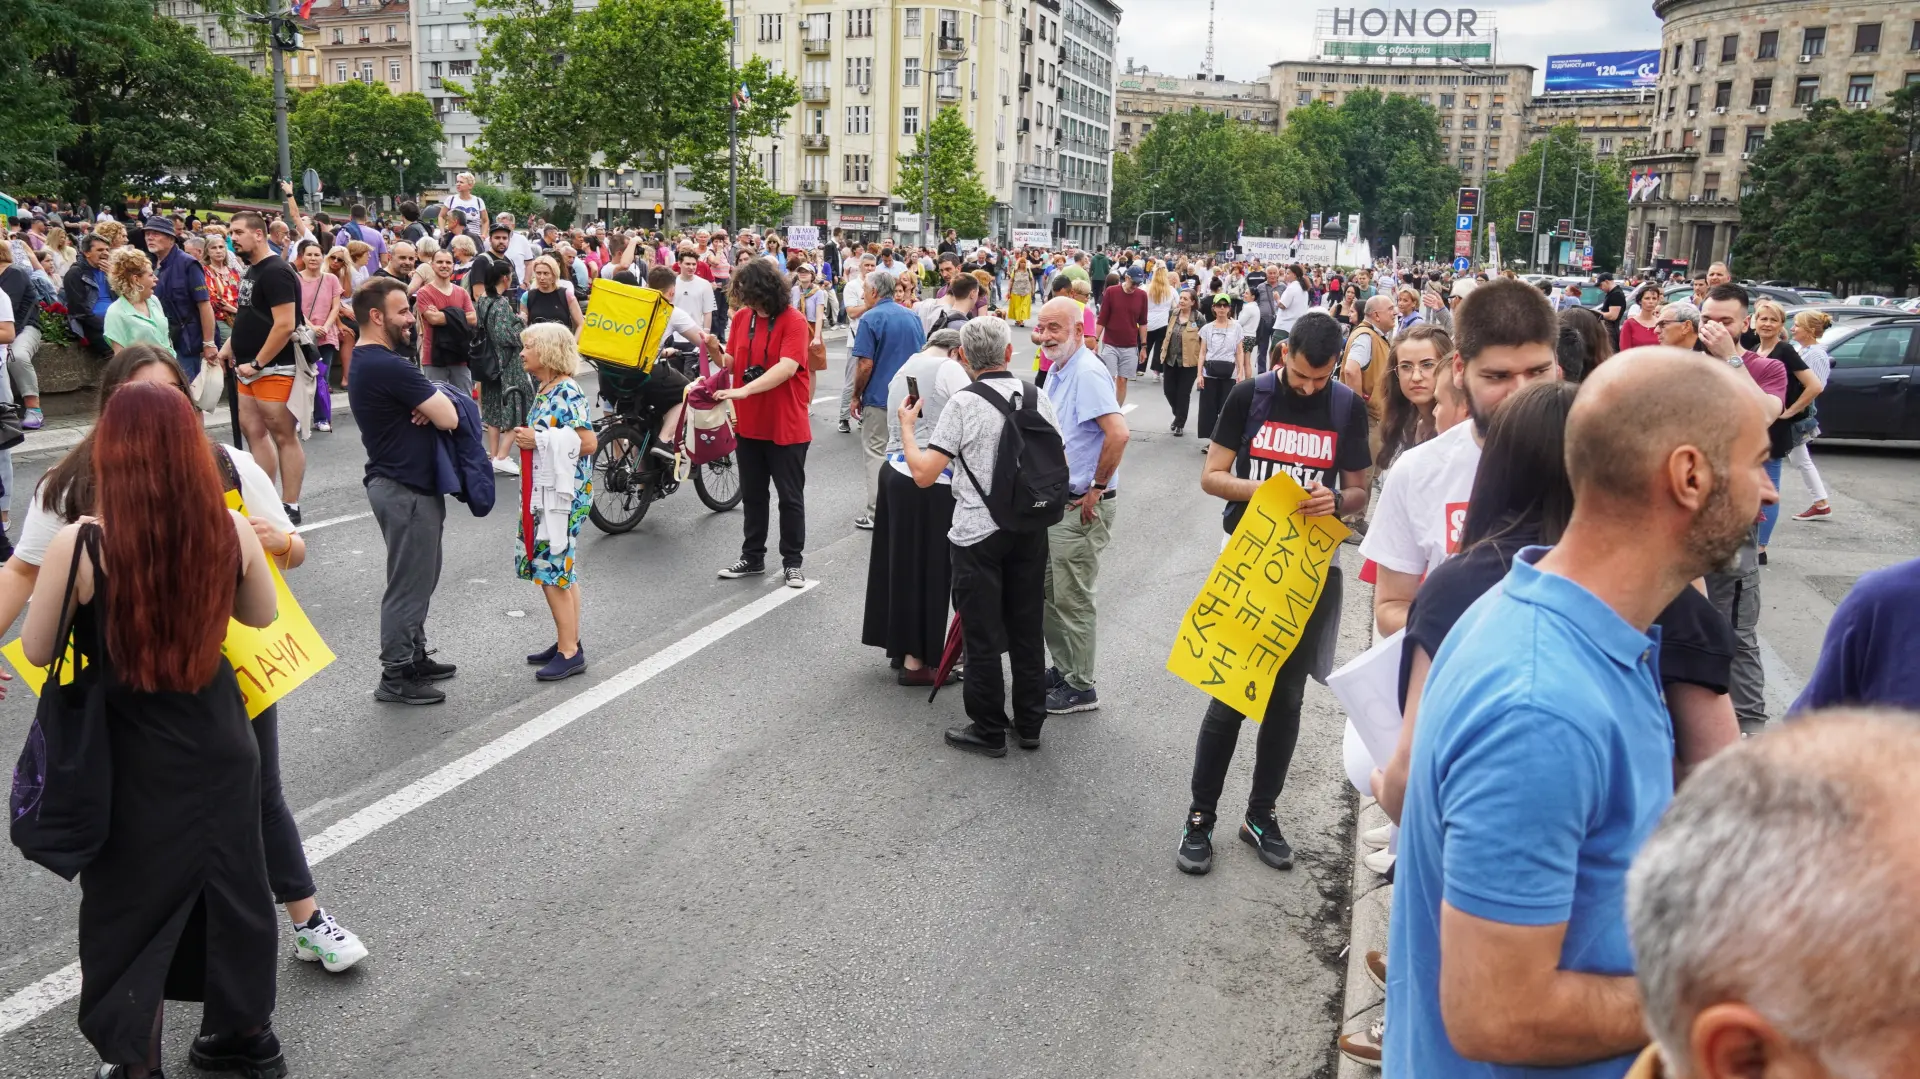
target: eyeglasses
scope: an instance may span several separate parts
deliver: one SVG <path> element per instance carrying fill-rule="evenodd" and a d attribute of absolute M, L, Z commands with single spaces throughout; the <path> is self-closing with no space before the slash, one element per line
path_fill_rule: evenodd
<path fill-rule="evenodd" d="M 1394 369 L 1397 374 L 1405 376 L 1418 372 L 1424 375 L 1431 375 L 1438 369 L 1438 362 L 1434 360 L 1426 360 L 1415 362 L 1402 362 L 1395 365 Z"/>

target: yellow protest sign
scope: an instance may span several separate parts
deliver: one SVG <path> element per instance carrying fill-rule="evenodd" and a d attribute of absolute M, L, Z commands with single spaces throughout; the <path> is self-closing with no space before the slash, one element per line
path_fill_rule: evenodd
<path fill-rule="evenodd" d="M 1183 619 L 1167 665 L 1168 670 L 1250 719 L 1262 720 L 1275 677 L 1300 640 L 1325 584 L 1329 564 L 1349 530 L 1333 516 L 1305 517 L 1296 508 L 1308 495 L 1287 473 L 1279 472 L 1261 485 Z"/>
<path fill-rule="evenodd" d="M 253 718 L 337 659 L 299 605 L 277 565 L 269 557 L 268 564 L 277 597 L 277 616 L 267 627 L 253 628 L 231 620 L 221 649 L 235 671 L 249 718 Z M 19 638 L 0 648 L 23 682 L 37 697 L 41 692 L 47 671 L 28 662 Z M 227 493 L 227 504 L 243 514 L 247 512 L 236 491 Z M 74 668 L 70 650 L 63 681 L 70 684 Z"/>

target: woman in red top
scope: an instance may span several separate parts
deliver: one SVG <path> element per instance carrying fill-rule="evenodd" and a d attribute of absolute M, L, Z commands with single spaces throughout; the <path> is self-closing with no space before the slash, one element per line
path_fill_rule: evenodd
<path fill-rule="evenodd" d="M 806 454 L 811 438 L 809 411 L 813 378 L 805 363 L 810 330 L 803 316 L 791 306 L 789 286 L 780 270 L 764 259 L 749 259 L 733 270 L 729 298 L 734 309 L 726 341 L 730 353 L 719 356 L 718 364 L 731 370 L 730 387 L 716 393 L 717 399 L 736 402 L 737 459 L 742 483 L 745 533 L 740 560 L 719 572 L 721 579 L 763 574 L 769 525 L 768 484 L 771 479 L 779 497 L 780 548 L 787 585 L 798 588 L 806 583 L 801 571 L 805 533 L 804 488 Z"/>
<path fill-rule="evenodd" d="M 1642 288 L 1636 310 L 1620 321 L 1619 349 L 1623 351 L 1630 348 L 1660 344 L 1657 319 L 1664 300 L 1661 288 L 1657 284 L 1649 283 Z"/>

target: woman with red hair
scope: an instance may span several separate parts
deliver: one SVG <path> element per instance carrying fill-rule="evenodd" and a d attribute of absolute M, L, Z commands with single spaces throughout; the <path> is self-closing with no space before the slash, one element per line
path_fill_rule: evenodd
<path fill-rule="evenodd" d="M 123 385 L 107 402 L 92 438 L 96 517 L 65 526 L 50 543 L 21 638 L 29 661 L 44 667 L 68 641 L 100 674 L 112 762 L 111 817 L 106 843 L 80 876 L 81 1029 L 105 1061 L 96 1079 L 144 1079 L 159 1072 L 163 999 L 204 1001 L 203 1035 L 192 1049 L 196 1066 L 285 1074 L 270 1020 L 275 993 L 277 929 L 260 828 L 259 753 L 232 668 L 220 650 L 231 618 L 257 628 L 273 622 L 277 602 L 266 556 L 250 522 L 225 507 L 222 482 L 192 403 L 174 387 L 142 382 Z M 62 625 L 70 577 L 73 617 Z"/>

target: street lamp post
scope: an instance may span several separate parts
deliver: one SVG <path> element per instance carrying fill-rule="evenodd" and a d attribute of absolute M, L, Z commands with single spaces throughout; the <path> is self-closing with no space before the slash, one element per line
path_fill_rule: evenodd
<path fill-rule="evenodd" d="M 739 107 L 736 50 L 739 33 L 739 27 L 734 0 L 728 0 L 729 26 L 730 30 L 729 51 L 729 236 L 738 239 L 737 179 L 738 135 L 737 129 Z"/>
<path fill-rule="evenodd" d="M 410 166 L 410 159 L 397 151 L 388 151 L 382 155 L 389 164 L 393 166 L 396 172 L 396 186 L 395 207 L 397 211 L 399 201 L 403 200 L 405 196 L 405 183 L 404 172 L 406 168 Z"/>

